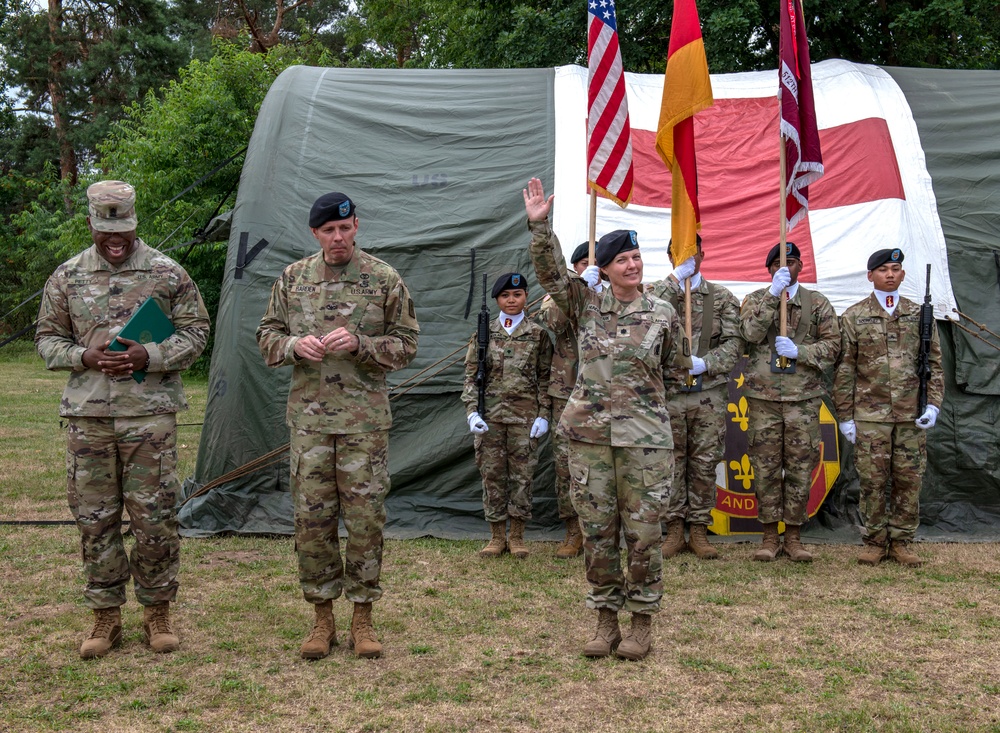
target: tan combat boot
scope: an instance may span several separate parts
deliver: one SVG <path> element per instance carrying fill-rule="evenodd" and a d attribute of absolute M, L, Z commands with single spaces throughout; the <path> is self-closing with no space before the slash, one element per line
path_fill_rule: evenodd
<path fill-rule="evenodd" d="M 567 559 L 579 556 L 583 551 L 583 537 L 578 518 L 574 517 L 566 521 L 566 535 L 564 540 L 557 549 L 555 556 L 560 559 Z"/>
<path fill-rule="evenodd" d="M 355 603 L 350 632 L 350 645 L 357 657 L 368 658 L 379 658 L 382 653 L 382 646 L 376 636 L 371 617 L 372 603 Z"/>
<path fill-rule="evenodd" d="M 600 608 L 597 626 L 594 638 L 587 642 L 583 651 L 584 656 L 594 658 L 609 656 L 618 646 L 622 639 L 618 619 L 618 612 L 607 608 Z"/>
<path fill-rule="evenodd" d="M 876 566 L 887 557 L 887 548 L 885 544 L 872 541 L 866 540 L 864 549 L 858 557 L 857 562 L 863 565 Z"/>
<path fill-rule="evenodd" d="M 754 553 L 753 560 L 766 562 L 773 561 L 777 556 L 780 548 L 777 522 L 763 523 L 763 533 L 761 547 Z"/>
<path fill-rule="evenodd" d="M 690 524 L 690 538 L 688 546 L 693 553 L 700 559 L 714 559 L 718 557 L 718 553 L 707 540 L 707 526 L 703 524 Z"/>
<path fill-rule="evenodd" d="M 510 517 L 509 549 L 510 553 L 515 557 L 522 559 L 528 557 L 529 551 L 524 542 L 524 534 L 525 520 L 520 518 Z"/>
<path fill-rule="evenodd" d="M 506 526 L 506 521 L 492 522 L 490 524 L 492 535 L 490 542 L 479 552 L 479 556 L 491 558 L 500 557 L 507 549 Z"/>
<path fill-rule="evenodd" d="M 315 614 L 315 619 L 313 628 L 309 635 L 300 648 L 300 656 L 304 659 L 323 659 L 330 653 L 331 645 L 337 645 L 335 621 L 332 609 L 332 600 L 327 600 L 321 603 L 314 604 Z"/>
<path fill-rule="evenodd" d="M 813 558 L 812 554 L 805 549 L 801 542 L 801 530 L 800 526 L 792 525 L 786 525 L 784 544 L 784 550 L 793 562 L 812 562 Z"/>
<path fill-rule="evenodd" d="M 684 534 L 684 519 L 676 518 L 668 521 L 667 526 L 667 534 L 661 546 L 662 557 L 665 559 L 673 557 L 687 549 L 687 545 Z"/>
<path fill-rule="evenodd" d="M 112 648 L 120 645 L 122 636 L 121 612 L 119 607 L 94 609 L 94 625 L 89 636 L 82 644 L 80 648 L 80 655 L 84 660 L 106 656 Z"/>
<path fill-rule="evenodd" d="M 648 654 L 651 648 L 651 614 L 632 613 L 631 629 L 619 645 L 616 653 L 619 658 L 635 661 L 643 660 Z"/>
<path fill-rule="evenodd" d="M 889 546 L 888 556 L 901 565 L 909 567 L 920 567 L 923 563 L 917 554 L 911 550 L 910 541 L 899 539 L 890 539 Z"/>
<path fill-rule="evenodd" d="M 158 653 L 170 653 L 179 649 L 179 639 L 173 630 L 169 615 L 169 602 L 165 602 L 156 605 L 144 607 L 143 626 L 147 641 L 153 652 Z"/>

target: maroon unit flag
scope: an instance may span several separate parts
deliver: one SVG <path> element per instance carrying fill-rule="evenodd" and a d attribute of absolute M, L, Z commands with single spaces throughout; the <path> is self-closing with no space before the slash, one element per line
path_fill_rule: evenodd
<path fill-rule="evenodd" d="M 588 0 L 588 181 L 590 188 L 606 195 L 624 208 L 631 199 L 633 191 L 633 170 L 631 136 L 626 91 L 618 37 L 615 0 Z"/>
<path fill-rule="evenodd" d="M 808 44 L 800 0 L 781 0 L 779 71 L 780 132 L 785 150 L 785 190 L 787 230 L 791 230 L 806 214 L 808 209 L 808 186 L 819 179 L 824 172 L 814 104 Z"/>

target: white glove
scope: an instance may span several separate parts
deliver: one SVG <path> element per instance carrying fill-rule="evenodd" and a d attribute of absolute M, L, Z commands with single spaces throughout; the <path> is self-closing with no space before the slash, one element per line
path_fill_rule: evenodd
<path fill-rule="evenodd" d="M 693 367 L 689 371 L 690 376 L 697 376 L 707 372 L 707 366 L 705 362 L 702 358 L 692 355 L 691 358 Z"/>
<path fill-rule="evenodd" d="M 915 422 L 917 427 L 924 430 L 932 428 L 936 423 L 936 419 L 939 413 L 939 408 L 929 404 L 926 408 L 924 413 Z"/>
<path fill-rule="evenodd" d="M 538 438 L 546 434 L 548 431 L 549 424 L 547 419 L 538 416 L 533 423 L 529 435 L 530 438 Z"/>
<path fill-rule="evenodd" d="M 671 274 L 679 283 L 683 284 L 684 280 L 691 277 L 695 272 L 696 265 L 693 256 L 684 261 L 673 270 Z"/>
<path fill-rule="evenodd" d="M 856 440 L 857 434 L 856 424 L 854 420 L 847 420 L 849 421 L 840 422 L 839 427 L 840 431 L 851 444 L 854 444 Z"/>
<path fill-rule="evenodd" d="M 470 430 L 473 434 L 480 435 L 488 431 L 488 427 L 486 423 L 479 414 L 478 412 L 474 412 L 468 416 L 468 422 Z"/>
<path fill-rule="evenodd" d="M 603 284 L 601 279 L 598 265 L 590 265 L 581 274 L 582 278 L 593 291 L 599 293 L 603 291 Z"/>
<path fill-rule="evenodd" d="M 769 291 L 773 296 L 778 297 L 784 289 L 790 286 L 791 282 L 790 272 L 786 266 L 778 269 L 773 276 L 771 285 Z"/>
<path fill-rule="evenodd" d="M 791 359 L 796 359 L 798 355 L 798 349 L 795 343 L 790 338 L 781 336 L 777 336 L 775 339 L 775 350 L 778 355 Z"/>

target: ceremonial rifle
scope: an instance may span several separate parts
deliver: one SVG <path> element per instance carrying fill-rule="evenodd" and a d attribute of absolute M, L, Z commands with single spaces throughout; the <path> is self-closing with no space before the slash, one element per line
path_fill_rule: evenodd
<path fill-rule="evenodd" d="M 487 275 L 483 273 L 483 297 L 481 309 L 478 315 L 476 341 L 477 339 L 477 369 L 475 380 L 478 391 L 477 411 L 481 418 L 485 419 L 486 405 L 487 359 L 490 337 L 490 322 L 491 318 L 487 300 Z"/>
<path fill-rule="evenodd" d="M 919 319 L 919 325 L 920 341 L 917 364 L 917 371 L 919 379 L 918 404 L 917 418 L 921 417 L 925 412 L 928 402 L 928 384 L 931 376 L 930 355 L 934 320 L 930 286 L 931 266 L 929 263 L 927 267 L 925 298 L 920 308 Z"/>

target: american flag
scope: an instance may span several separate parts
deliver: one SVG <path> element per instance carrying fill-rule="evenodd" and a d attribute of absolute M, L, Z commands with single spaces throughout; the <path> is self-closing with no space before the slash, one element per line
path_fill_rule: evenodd
<path fill-rule="evenodd" d="M 614 200 L 620 206 L 625 207 L 631 199 L 633 191 L 633 161 L 628 106 L 619 44 L 614 0 L 588 0 L 589 18 L 588 41 L 588 182 L 590 187 Z"/>

